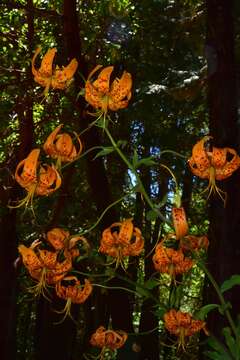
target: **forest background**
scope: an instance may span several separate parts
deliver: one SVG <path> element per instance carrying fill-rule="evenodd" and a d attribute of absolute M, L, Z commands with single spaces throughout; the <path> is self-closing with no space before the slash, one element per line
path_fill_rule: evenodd
<path fill-rule="evenodd" d="M 191 175 L 186 161 L 191 155 L 193 145 L 205 135 L 212 134 L 216 147 L 228 146 L 240 151 L 239 122 L 240 3 L 236 1 L 212 0 L 145 0 L 139 1 L 121 0 L 72 0 L 58 1 L 30 0 L 8 1 L 2 0 L 0 6 L 1 43 L 0 86 L 1 90 L 0 125 L 0 201 L 1 205 L 0 236 L 1 241 L 0 262 L 0 317 L 1 321 L 0 358 L 22 360 L 39 359 L 77 360 L 92 351 L 88 339 L 98 326 L 107 325 L 110 318 L 113 328 L 124 330 L 131 334 L 124 348 L 112 357 L 119 359 L 201 359 L 238 359 L 238 357 L 207 357 L 206 352 L 208 340 L 205 336 L 194 338 L 189 347 L 180 352 L 162 324 L 163 309 L 160 304 L 170 304 L 173 292 L 167 279 L 161 276 L 158 282 L 150 254 L 160 237 L 171 230 L 144 200 L 139 191 L 129 193 L 135 184 L 135 177 L 114 151 L 97 156 L 99 148 L 63 169 L 63 184 L 57 192 L 48 197 L 34 199 L 35 218 L 30 210 L 10 209 L 8 205 L 23 197 L 23 191 L 14 178 L 16 166 L 35 147 L 41 147 L 52 130 L 62 123 L 65 131 L 81 133 L 85 151 L 94 147 L 110 147 L 109 141 L 100 128 L 88 125 L 94 121 L 83 95 L 84 80 L 96 65 L 115 65 L 116 74 L 126 70 L 133 76 L 133 93 L 128 108 L 111 114 L 110 129 L 115 139 L 122 140 L 121 147 L 128 158 L 137 162 L 144 158 L 138 169 L 147 194 L 166 218 L 170 219 L 175 184 L 169 172 L 160 163 L 172 170 L 178 182 L 191 233 L 196 235 L 208 234 L 210 243 L 206 258 L 206 264 L 219 285 L 232 276 L 239 273 L 240 189 L 240 175 L 239 170 L 230 178 L 222 182 L 220 186 L 228 195 L 225 208 L 220 198 L 211 196 L 208 202 L 202 193 L 207 183 Z M 43 297 L 34 298 L 28 290 L 32 282 L 18 257 L 18 244 L 23 243 L 29 246 L 35 239 L 41 239 L 48 229 L 59 226 L 67 229 L 73 234 L 93 228 L 86 236 L 91 246 L 91 255 L 80 260 L 77 266 L 80 272 L 90 273 L 96 284 L 92 296 L 83 305 L 71 307 L 76 324 L 70 318 L 56 325 L 60 317 L 53 309 L 61 309 L 65 303 L 56 297 L 50 302 Z M 103 256 L 97 252 L 102 231 L 115 222 L 129 218 L 141 229 L 145 242 L 145 251 L 143 255 L 130 261 L 127 271 L 105 265 Z M 50 91 L 46 99 L 41 97 L 42 89 L 34 82 L 31 67 L 31 60 L 38 45 L 46 52 L 51 47 L 57 47 L 57 63 L 66 65 L 75 56 L 79 64 L 74 80 L 66 91 Z M 193 313 L 205 304 L 218 303 L 213 287 L 208 284 L 200 267 L 195 266 L 181 288 L 181 294 L 174 294 L 174 302 L 179 301 L 183 310 Z M 221 331 L 226 324 L 222 309 L 222 316 L 217 310 L 208 314 L 207 326 L 217 339 L 224 341 Z M 227 292 L 227 303 L 235 320 L 240 312 L 238 284 Z"/>

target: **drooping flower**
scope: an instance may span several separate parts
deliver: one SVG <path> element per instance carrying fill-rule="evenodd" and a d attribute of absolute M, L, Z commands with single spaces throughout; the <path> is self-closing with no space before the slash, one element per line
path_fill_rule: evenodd
<path fill-rule="evenodd" d="M 74 276 L 68 276 L 58 282 L 55 287 L 57 296 L 62 299 L 66 300 L 67 301 L 65 306 L 63 310 L 58 313 L 65 313 L 64 317 L 62 321 L 67 317 L 65 316 L 70 316 L 71 318 L 71 305 L 72 303 L 77 304 L 81 304 L 85 302 L 88 298 L 92 292 L 93 287 L 92 286 L 91 282 L 87 279 L 84 280 L 84 286 L 81 286 L 80 281 Z M 73 282 L 73 284 L 63 285 L 63 282 L 66 282 L 69 281 Z"/>
<path fill-rule="evenodd" d="M 66 133 L 59 134 L 60 131 L 63 125 L 64 124 L 60 124 L 48 137 L 46 141 L 43 146 L 44 151 L 50 156 L 54 159 L 57 159 L 57 162 L 58 166 L 56 167 L 60 167 L 61 163 L 64 162 L 71 162 L 73 161 L 81 154 L 83 147 L 82 143 L 78 135 L 75 134 L 78 144 L 78 149 L 76 148 L 70 135 Z"/>
<path fill-rule="evenodd" d="M 71 81 L 78 67 L 78 63 L 76 59 L 72 59 L 70 63 L 65 67 L 59 68 L 57 65 L 55 69 L 53 66 L 53 62 L 57 49 L 53 48 L 49 49 L 43 57 L 42 59 L 40 68 L 36 69 L 35 65 L 35 61 L 37 57 L 41 51 L 41 47 L 38 47 L 36 50 L 32 60 L 32 72 L 34 76 L 34 80 L 39 84 L 45 88 L 44 93 L 46 95 L 51 87 L 55 89 L 66 89 Z"/>
<path fill-rule="evenodd" d="M 191 251 L 197 252 L 203 249 L 204 250 L 206 250 L 207 249 L 209 245 L 209 241 L 207 237 L 208 236 L 202 235 L 204 236 L 187 235 L 180 239 L 180 246 L 183 251 L 184 252 L 189 251 L 193 252 Z"/>
<path fill-rule="evenodd" d="M 193 335 L 203 329 L 207 335 L 206 325 L 204 321 L 200 320 L 195 320 L 189 313 L 178 311 L 174 309 L 171 309 L 171 310 L 164 314 L 164 324 L 166 329 L 172 334 L 178 337 L 178 345 L 184 349 L 186 341 L 185 338 Z"/>
<path fill-rule="evenodd" d="M 45 164 L 41 165 L 39 170 L 37 186 L 36 185 L 35 193 L 36 195 L 43 196 L 51 194 L 51 193 L 56 191 L 61 185 L 61 178 L 58 172 L 54 166 L 52 165 Z"/>
<path fill-rule="evenodd" d="M 172 216 L 174 228 L 175 229 L 176 239 L 178 240 L 183 237 L 188 233 L 188 225 L 184 208 L 182 207 L 174 207 L 172 210 Z"/>
<path fill-rule="evenodd" d="M 192 157 L 187 161 L 193 174 L 203 179 L 208 179 L 209 181 L 208 187 L 203 191 L 209 191 L 208 197 L 213 193 L 217 193 L 225 204 L 226 200 L 226 193 L 216 186 L 216 180 L 223 180 L 229 177 L 239 168 L 240 164 L 240 159 L 235 150 L 231 148 L 219 148 L 213 147 L 211 151 L 206 148 L 206 144 L 211 138 L 211 136 L 205 136 L 204 138 L 197 142 L 194 146 L 192 150 Z"/>
<path fill-rule="evenodd" d="M 38 248 L 42 241 L 34 241 L 30 247 L 26 247 L 25 245 L 21 244 L 18 246 L 18 250 L 22 258 L 23 263 L 32 278 L 37 281 L 37 285 L 32 288 L 32 289 L 36 295 L 42 294 L 46 297 L 47 286 L 55 284 L 63 278 L 72 267 L 72 262 L 70 257 L 66 258 L 62 261 L 58 261 L 57 256 L 58 256 L 57 252 L 52 252 L 47 250 L 43 250 Z"/>
<path fill-rule="evenodd" d="M 144 246 L 144 241 L 141 232 L 138 228 L 134 226 L 131 219 L 126 220 L 121 222 L 114 223 L 108 228 L 103 231 L 101 240 L 100 245 L 99 251 L 108 255 L 116 259 L 116 267 L 120 263 L 123 267 L 122 260 L 123 258 L 129 256 L 135 256 L 139 255 L 142 251 Z"/>
<path fill-rule="evenodd" d="M 113 66 L 109 66 L 102 69 L 98 76 L 96 80 L 92 79 L 94 74 L 103 66 L 98 64 L 89 75 L 85 85 L 85 98 L 88 103 L 95 109 L 99 109 L 106 114 L 108 110 L 116 111 L 127 107 L 128 103 L 131 98 L 132 78 L 130 73 L 124 71 L 121 78 L 115 78 L 111 84 L 110 82 L 110 78 L 113 71 Z"/>
<path fill-rule="evenodd" d="M 53 228 L 47 232 L 46 237 L 47 241 L 51 244 L 56 251 L 58 251 L 62 250 L 65 246 L 65 242 L 68 237 L 69 239 L 70 234 L 69 232 L 61 228 Z"/>
<path fill-rule="evenodd" d="M 38 160 L 40 153 L 40 149 L 33 149 L 27 157 L 18 163 L 15 173 L 15 178 L 19 185 L 24 188 L 27 192 L 26 197 L 20 201 L 18 205 L 9 207 L 19 207 L 24 205 L 28 206 L 30 202 L 31 206 L 32 204 L 34 195 L 46 196 L 57 190 L 61 185 L 61 178 L 59 174 L 53 165 L 51 166 L 47 164 L 40 164 Z"/>
<path fill-rule="evenodd" d="M 86 238 L 85 238 L 81 236 L 71 236 L 69 232 L 60 228 L 53 228 L 47 232 L 46 237 L 47 241 L 51 244 L 56 251 L 60 251 L 63 250 L 66 257 L 70 256 L 73 259 L 80 255 L 80 252 L 78 248 L 76 248 L 77 243 L 81 242 L 84 248 L 86 254 L 89 250 L 89 244 Z"/>
<path fill-rule="evenodd" d="M 182 274 L 190 270 L 194 264 L 193 260 L 189 258 L 184 256 L 182 249 L 174 250 L 173 248 L 169 248 L 165 246 L 162 240 L 156 247 L 155 252 L 153 256 L 153 261 L 155 269 L 160 272 L 169 274 L 174 280 L 177 275 Z"/>
<path fill-rule="evenodd" d="M 128 334 L 121 330 L 107 330 L 102 326 L 101 325 L 91 337 L 90 342 L 91 345 L 96 347 L 103 348 L 101 349 L 107 348 L 111 350 L 115 350 L 121 348 L 127 340 Z"/>

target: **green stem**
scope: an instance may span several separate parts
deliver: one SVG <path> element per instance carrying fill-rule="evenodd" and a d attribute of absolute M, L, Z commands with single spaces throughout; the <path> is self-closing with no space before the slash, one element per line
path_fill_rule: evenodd
<path fill-rule="evenodd" d="M 142 296 L 136 291 L 126 288 L 119 286 L 109 286 L 98 284 L 92 283 L 93 286 L 99 287 L 107 289 L 118 290 L 123 290 L 134 294 L 140 297 Z"/>
<path fill-rule="evenodd" d="M 151 199 L 147 193 L 141 180 L 138 173 L 134 167 L 129 161 L 118 146 L 108 129 L 109 128 L 104 128 L 105 132 L 107 135 L 112 145 L 119 155 L 123 161 L 133 173 L 135 175 L 139 189 L 141 193 L 145 199 L 150 208 L 156 212 L 161 220 L 171 226 L 172 225 L 170 221 L 166 219 L 162 213 L 157 209 Z"/>
<path fill-rule="evenodd" d="M 164 150 L 160 152 L 160 158 L 163 154 L 168 153 L 170 153 L 177 156 L 182 158 L 186 160 L 187 158 L 187 157 L 179 153 L 172 150 Z"/>
<path fill-rule="evenodd" d="M 92 147 L 87 150 L 72 161 L 67 163 L 60 167 L 63 169 L 77 161 L 85 156 L 89 153 L 93 151 L 98 149 L 102 149 L 102 146 L 96 146 Z"/>
<path fill-rule="evenodd" d="M 112 203 L 107 207 L 106 207 L 97 220 L 91 227 L 77 234 L 74 234 L 74 238 L 76 236 L 82 236 L 90 232 L 99 224 L 103 217 L 110 208 L 114 206 L 120 202 L 127 196 L 132 192 L 130 191 L 114 202 Z"/>
<path fill-rule="evenodd" d="M 236 327 L 229 310 L 227 309 L 227 305 L 225 301 L 224 297 L 221 292 L 219 286 L 214 278 L 205 265 L 201 262 L 198 263 L 198 264 L 203 271 L 204 271 L 207 276 L 209 280 L 212 284 L 219 298 L 220 302 L 224 309 L 225 314 L 227 319 L 236 338 L 237 339 L 239 338 Z"/>

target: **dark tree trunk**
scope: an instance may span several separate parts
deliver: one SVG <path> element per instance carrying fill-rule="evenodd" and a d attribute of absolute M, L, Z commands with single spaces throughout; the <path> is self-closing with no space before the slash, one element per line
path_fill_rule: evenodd
<path fill-rule="evenodd" d="M 1 325 L 0 348 L 0 358 L 3 360 L 14 360 L 16 357 L 16 343 L 15 345 L 16 333 L 16 274 L 14 266 L 14 262 L 17 256 L 17 251 L 16 216 L 16 211 L 10 211 L 6 210 L 5 214 L 1 216 L 0 225 L 0 240 L 1 244 L 0 267 L 0 317 Z M 4 205 L 7 206 L 6 202 Z"/>
<path fill-rule="evenodd" d="M 208 62 L 208 98 L 210 125 L 210 133 L 213 137 L 214 146 L 225 147 L 232 147 L 239 150 L 239 129 L 237 119 L 236 76 L 236 70 L 234 58 L 233 0 L 207 0 L 207 27 L 206 54 Z M 218 183 L 218 187 L 227 192 L 227 202 L 225 207 L 220 199 L 212 196 L 210 206 L 210 229 L 209 233 L 210 243 L 208 258 L 208 265 L 212 274 L 219 284 L 234 274 L 239 273 L 240 243 L 240 175 L 239 170 L 232 176 L 228 179 Z M 208 321 L 208 325 L 210 329 L 215 335 L 220 336 L 223 326 L 226 325 L 221 315 L 216 312 L 210 314 Z M 227 297 L 232 305 L 232 312 L 234 319 L 240 311 L 239 294 L 239 289 L 236 287 L 227 293 Z M 214 289 L 208 285 L 205 291 L 205 302 L 210 303 L 218 302 Z"/>
<path fill-rule="evenodd" d="M 14 264 L 17 257 L 17 242 L 18 236 L 16 226 L 17 222 L 16 209 L 8 209 L 9 202 L 13 203 L 17 200 L 19 193 L 19 187 L 9 173 L 1 178 L 0 193 L 1 212 L 0 221 L 0 241 L 1 245 L 0 260 L 0 321 L 1 325 L 0 348 L 0 358 L 3 360 L 16 360 L 16 321 L 17 289 L 17 272 Z M 20 145 L 16 157 L 12 157 L 8 164 L 10 171 L 14 173 L 15 169 L 16 163 L 26 157 L 32 148 L 33 140 L 32 100 L 26 95 L 16 106 L 16 111 L 18 115 L 19 123 L 19 127 Z M 32 53 L 32 40 L 34 32 L 33 17 L 29 12 L 26 13 L 28 27 L 27 36 L 29 52 L 30 58 Z M 27 76 L 28 83 L 31 84 L 30 72 Z M 32 1 L 28 0 L 27 5 L 32 7 Z"/>
<path fill-rule="evenodd" d="M 141 345 L 140 359 L 142 360 L 146 359 L 153 360 L 159 359 L 159 336 L 158 327 L 159 321 L 157 317 L 154 313 L 154 306 L 157 304 L 150 298 L 144 301 L 142 305 L 141 311 L 141 315 L 139 328 L 139 332 L 148 332 L 150 333 L 139 337 L 139 341 Z M 144 260 L 145 268 L 145 281 L 149 280 L 155 272 L 154 266 L 153 265 L 152 256 L 147 256 L 152 250 L 158 239 L 158 234 L 161 221 L 158 219 L 156 220 L 154 232 L 150 221 L 145 218 L 144 234 L 145 240 L 145 253 L 146 255 Z M 151 190 L 150 186 L 151 182 L 151 174 L 148 168 L 143 174 L 143 180 L 144 186 L 150 196 Z M 157 299 L 158 295 L 158 289 L 157 287 L 152 290 L 153 296 L 154 294 Z M 145 216 L 149 208 L 147 204 L 145 204 Z M 144 154 L 144 156 L 150 156 L 149 152 L 148 154 Z M 153 329 L 157 329 L 154 332 Z"/>

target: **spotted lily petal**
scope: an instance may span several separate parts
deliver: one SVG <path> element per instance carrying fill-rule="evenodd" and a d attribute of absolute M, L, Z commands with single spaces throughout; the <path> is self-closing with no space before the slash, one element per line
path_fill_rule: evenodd
<path fill-rule="evenodd" d="M 183 237 L 188 233 L 188 225 L 184 208 L 182 207 L 180 208 L 173 208 L 172 210 L 172 214 L 174 229 L 175 229 L 176 239 L 178 240 Z"/>
<path fill-rule="evenodd" d="M 35 183 L 37 178 L 37 170 L 38 160 L 40 153 L 40 149 L 33 149 L 27 157 L 18 164 L 15 173 L 15 178 L 18 183 L 24 188 L 28 188 L 30 184 Z"/>

